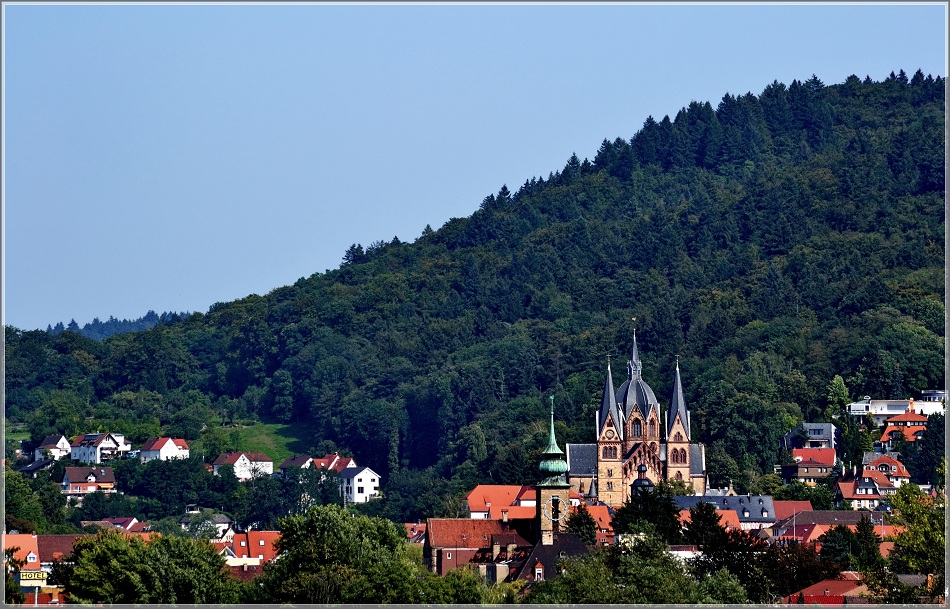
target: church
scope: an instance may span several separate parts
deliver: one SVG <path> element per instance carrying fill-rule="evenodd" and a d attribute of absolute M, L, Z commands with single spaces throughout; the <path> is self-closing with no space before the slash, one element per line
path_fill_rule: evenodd
<path fill-rule="evenodd" d="M 663 410 L 652 389 L 643 378 L 641 362 L 634 330 L 631 356 L 627 363 L 627 379 L 615 390 L 609 359 L 601 404 L 595 420 L 596 444 L 567 444 L 568 473 L 572 488 L 582 495 L 592 497 L 609 506 L 620 506 L 629 499 L 633 482 L 643 475 L 654 485 L 664 480 L 681 480 L 698 495 L 704 495 L 706 490 L 705 451 L 702 444 L 692 442 L 690 413 L 684 398 L 679 366 L 677 362 L 669 407 Z"/>

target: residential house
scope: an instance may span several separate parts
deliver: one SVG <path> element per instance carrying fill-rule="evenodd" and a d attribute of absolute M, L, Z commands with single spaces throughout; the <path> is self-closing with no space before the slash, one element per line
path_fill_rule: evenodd
<path fill-rule="evenodd" d="M 597 527 L 597 545 L 613 545 L 615 540 L 615 533 L 612 527 L 612 510 L 607 506 L 601 503 L 584 505 L 595 522 Z M 572 515 L 579 508 L 572 507 Z"/>
<path fill-rule="evenodd" d="M 742 525 L 739 519 L 738 515 L 734 509 L 716 509 L 716 513 L 720 518 L 719 523 L 726 531 L 737 530 L 742 530 Z M 681 509 L 679 513 L 679 519 L 682 527 L 691 522 L 690 509 Z"/>
<path fill-rule="evenodd" d="M 836 449 L 840 441 L 840 431 L 831 423 L 809 423 L 805 422 L 792 429 L 783 436 L 783 445 L 785 449 L 790 451 L 796 448 L 827 448 Z"/>
<path fill-rule="evenodd" d="M 790 518 L 801 512 L 809 512 L 813 510 L 811 502 L 806 500 L 777 500 L 773 499 L 773 506 L 777 523 L 781 522 L 788 518 Z"/>
<path fill-rule="evenodd" d="M 250 479 L 255 476 L 273 474 L 273 461 L 265 455 L 258 453 L 236 452 L 227 452 L 219 456 L 212 465 L 214 475 L 220 475 L 219 472 L 222 466 L 229 465 L 233 467 L 234 474 L 239 481 L 243 482 Z"/>
<path fill-rule="evenodd" d="M 862 467 L 874 469 L 880 472 L 897 488 L 910 481 L 910 474 L 906 467 L 895 457 L 896 453 L 884 454 L 869 452 L 865 452 L 863 460 Z"/>
<path fill-rule="evenodd" d="M 235 533 L 230 541 L 230 548 L 237 559 L 255 559 L 261 564 L 275 560 L 278 554 L 276 544 L 280 537 L 280 531 L 258 531 L 250 530 L 243 533 Z"/>
<path fill-rule="evenodd" d="M 891 418 L 887 421 L 887 425 L 879 441 L 882 447 L 886 451 L 890 451 L 894 449 L 896 441 L 901 438 L 908 442 L 914 442 L 920 438 L 926 430 L 928 417 L 916 412 L 910 410 L 902 414 Z"/>
<path fill-rule="evenodd" d="M 46 458 L 41 458 L 17 470 L 18 471 L 25 476 L 32 478 L 36 478 L 38 473 L 41 471 L 49 471 L 56 462 L 56 461 Z"/>
<path fill-rule="evenodd" d="M 782 465 L 780 469 L 783 480 L 787 485 L 797 480 L 808 486 L 814 486 L 819 479 L 827 477 L 832 473 L 836 460 L 836 451 L 832 448 L 798 448 L 792 450 L 793 463 Z"/>
<path fill-rule="evenodd" d="M 46 437 L 34 451 L 34 461 L 45 459 L 50 459 L 54 461 L 71 454 L 71 446 L 69 441 L 63 434 L 54 434 Z"/>
<path fill-rule="evenodd" d="M 126 442 L 124 434 L 112 433 L 96 433 L 77 436 L 72 442 L 70 448 L 70 455 L 73 460 L 83 463 L 97 464 L 110 459 L 119 458 L 131 451 L 131 445 Z"/>
<path fill-rule="evenodd" d="M 836 505 L 841 506 L 844 501 L 850 502 L 851 508 L 855 510 L 865 509 L 873 510 L 897 490 L 896 486 L 880 471 L 867 467 L 862 467 L 860 471 L 856 467 L 850 470 L 846 470 L 842 476 L 836 483 L 834 491 Z"/>
<path fill-rule="evenodd" d="M 753 530 L 771 527 L 776 520 L 772 497 L 764 495 L 710 496 L 677 496 L 673 498 L 680 510 L 688 510 L 702 502 L 712 503 L 719 510 L 730 510 L 735 511 L 742 530 Z"/>
<path fill-rule="evenodd" d="M 824 580 L 793 593 L 781 600 L 783 604 L 833 605 L 854 604 L 865 604 L 869 602 L 865 595 L 869 591 L 864 584 L 862 574 L 854 571 L 844 571 L 835 579 Z"/>
<path fill-rule="evenodd" d="M 516 518 L 530 518 L 534 516 L 536 508 L 535 498 L 530 496 L 535 487 L 523 485 L 497 485 L 479 484 L 465 496 L 470 519 L 492 519 L 496 520 Z M 519 498 L 525 501 L 524 505 Z M 527 488 L 530 492 L 525 493 Z"/>
<path fill-rule="evenodd" d="M 156 459 L 164 461 L 172 459 L 185 459 L 189 458 L 190 452 L 189 446 L 185 440 L 179 438 L 159 437 L 157 438 L 149 438 L 143 445 L 140 450 L 139 457 L 143 463 Z"/>
<path fill-rule="evenodd" d="M 472 563 L 481 550 L 481 563 L 479 569 L 483 576 L 493 581 L 504 581 L 512 571 L 510 567 L 513 560 L 519 568 L 532 545 L 524 536 L 530 536 L 531 521 L 527 519 L 515 519 L 507 521 L 488 519 L 429 518 L 426 525 L 426 537 L 423 546 L 423 558 L 425 565 L 433 572 L 443 576 L 453 569 Z M 505 562 L 509 567 L 502 572 L 486 567 L 489 562 Z"/>
<path fill-rule="evenodd" d="M 381 483 L 380 475 L 368 467 L 355 467 L 353 468 L 344 468 L 340 474 L 341 482 L 341 490 L 345 503 L 364 503 L 378 496 Z"/>
<path fill-rule="evenodd" d="M 791 516 L 783 519 L 775 523 L 771 530 L 773 540 L 792 540 L 802 543 L 814 543 L 832 527 L 840 525 L 855 529 L 857 524 L 864 518 L 870 519 L 878 535 L 882 538 L 898 533 L 900 529 L 887 524 L 884 512 L 851 511 L 843 510 L 813 510 L 796 512 Z"/>
<path fill-rule="evenodd" d="M 116 493 L 115 478 L 112 468 L 108 466 L 92 466 L 88 467 L 66 467 L 61 485 L 61 491 L 68 497 L 76 497 L 80 499 L 90 492 L 100 491 L 107 493 Z"/>

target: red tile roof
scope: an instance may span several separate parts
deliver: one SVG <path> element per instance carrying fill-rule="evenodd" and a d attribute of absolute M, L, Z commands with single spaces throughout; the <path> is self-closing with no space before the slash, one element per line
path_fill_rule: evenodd
<path fill-rule="evenodd" d="M 893 422 L 908 423 L 925 423 L 928 421 L 928 417 L 912 411 L 906 411 L 905 413 L 892 417 L 887 420 L 889 425 Z"/>
<path fill-rule="evenodd" d="M 721 510 L 717 509 L 716 514 L 720 516 L 720 525 L 726 528 L 726 530 L 737 530 L 741 529 L 741 524 L 737 512 L 733 509 Z M 688 508 L 684 510 L 680 510 L 679 515 L 681 524 L 685 524 L 691 521 Z"/>
<path fill-rule="evenodd" d="M 465 496 L 470 512 L 482 512 L 491 511 L 491 508 L 503 507 L 507 508 L 513 505 L 520 495 L 524 492 L 525 486 L 521 485 L 499 485 L 479 484 Z"/>
<path fill-rule="evenodd" d="M 24 561 L 23 570 L 28 570 L 35 571 L 41 569 L 37 537 L 35 534 L 4 534 L 4 550 L 14 548 L 18 549 L 13 553 L 16 559 Z M 28 562 L 27 558 L 32 554 L 34 560 Z"/>
<path fill-rule="evenodd" d="M 157 450 L 161 450 L 166 444 L 170 442 L 181 449 L 187 450 L 189 449 L 188 445 L 184 439 L 173 438 L 169 437 L 160 437 L 156 438 L 150 438 L 142 445 L 141 450 L 146 451 Z"/>
<path fill-rule="evenodd" d="M 795 514 L 806 511 L 812 511 L 812 506 L 810 501 L 789 500 L 777 500 L 773 499 L 773 507 L 775 514 L 776 521 L 778 522 L 791 517 Z"/>
<path fill-rule="evenodd" d="M 427 537 L 430 547 L 451 548 L 462 548 L 477 549 L 490 545 L 493 535 L 503 535 L 514 536 L 519 539 L 518 545 L 530 545 L 499 520 L 444 518 L 430 518 L 427 522 Z"/>
<path fill-rule="evenodd" d="M 60 560 L 65 560 L 71 557 L 75 541 L 80 538 L 87 536 L 83 534 L 60 534 L 58 535 L 38 535 L 37 538 L 40 560 L 44 563 L 50 563 Z"/>
<path fill-rule="evenodd" d="M 887 464 L 892 470 L 888 472 L 881 472 L 887 476 L 891 476 L 903 478 L 910 478 L 909 470 L 898 460 L 886 455 L 882 455 L 869 463 L 864 467 L 872 468 L 877 470 L 881 464 Z"/>
<path fill-rule="evenodd" d="M 408 540 L 413 543 L 423 543 L 425 538 L 426 528 L 426 523 L 404 523 L 406 530 Z"/>
<path fill-rule="evenodd" d="M 836 452 L 834 448 L 800 448 L 791 450 L 793 458 L 800 457 L 803 461 L 812 460 L 823 465 L 829 466 L 833 466 L 835 462 Z"/>
<path fill-rule="evenodd" d="M 926 426 L 900 426 L 888 425 L 882 435 L 880 440 L 883 444 L 892 440 L 891 433 L 897 431 L 901 432 L 906 440 L 910 442 L 916 441 L 917 437 L 915 434 L 926 431 Z"/>
<path fill-rule="evenodd" d="M 277 551 L 274 544 L 279 540 L 280 535 L 279 531 L 252 531 L 244 533 L 235 533 L 230 545 L 235 555 L 239 558 L 257 558 L 262 556 L 262 562 L 267 562 L 275 559 L 277 555 Z M 245 545 L 241 545 L 242 541 Z"/>

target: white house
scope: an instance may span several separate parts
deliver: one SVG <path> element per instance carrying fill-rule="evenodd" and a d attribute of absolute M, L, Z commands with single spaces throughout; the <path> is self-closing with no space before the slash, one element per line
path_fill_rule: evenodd
<path fill-rule="evenodd" d="M 190 454 L 189 446 L 184 439 L 165 437 L 149 438 L 143 445 L 140 451 L 139 458 L 144 463 L 156 459 L 164 461 L 172 459 L 187 459 Z"/>
<path fill-rule="evenodd" d="M 378 496 L 381 480 L 379 475 L 368 467 L 357 467 L 355 468 L 345 468 L 340 472 L 341 482 L 341 491 L 346 503 L 364 503 Z"/>
<path fill-rule="evenodd" d="M 57 460 L 71 453 L 71 448 L 70 443 L 64 435 L 60 434 L 54 434 L 46 437 L 34 451 L 34 461 L 46 458 Z"/>
<path fill-rule="evenodd" d="M 868 418 L 872 419 L 876 425 L 885 425 L 890 418 L 901 415 L 909 411 L 926 416 L 933 414 L 945 414 L 945 406 L 946 392 L 941 390 L 924 390 L 922 394 L 922 400 L 907 399 L 903 400 L 897 399 L 888 400 L 880 399 L 873 399 L 869 396 L 865 396 L 862 400 L 850 403 L 847 407 L 848 412 L 864 423 Z"/>
<path fill-rule="evenodd" d="M 269 475 L 273 474 L 273 461 L 265 455 L 259 453 L 229 452 L 221 455 L 213 462 L 213 474 L 219 475 L 220 466 L 229 465 L 233 466 L 235 475 L 239 481 L 245 481 L 259 475 Z"/>
<path fill-rule="evenodd" d="M 131 449 L 131 445 L 125 441 L 125 434 L 109 433 L 97 433 L 93 434 L 83 434 L 74 439 L 70 446 L 70 455 L 73 460 L 85 463 L 99 463 L 105 460 L 116 458 L 128 453 Z"/>

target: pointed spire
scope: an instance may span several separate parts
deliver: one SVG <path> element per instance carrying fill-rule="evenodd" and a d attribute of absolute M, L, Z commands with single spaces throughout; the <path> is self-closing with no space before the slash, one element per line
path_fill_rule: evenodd
<path fill-rule="evenodd" d="M 619 436 L 622 440 L 624 419 L 618 407 L 614 389 L 610 364 L 610 356 L 608 355 L 607 375 L 602 397 L 602 402 L 598 417 L 599 429 L 597 429 L 598 438 L 609 417 L 611 418 Z"/>
<path fill-rule="evenodd" d="M 551 403 L 549 437 L 549 444 L 541 456 L 541 462 L 539 466 L 539 470 L 542 476 L 542 479 L 538 486 L 553 486 L 560 487 L 568 484 L 565 475 L 568 470 L 568 465 L 564 457 L 564 452 L 558 447 L 555 435 L 554 422 L 554 395 L 550 396 Z"/>
<path fill-rule="evenodd" d="M 637 379 L 641 378 L 642 372 L 642 367 L 637 345 L 636 336 L 636 329 L 634 326 L 633 335 L 632 350 L 630 360 L 630 374 L 632 380 L 634 373 Z M 634 322 L 637 318 L 632 318 Z"/>
<path fill-rule="evenodd" d="M 674 386 L 670 407 L 667 413 L 667 435 L 671 429 L 677 415 L 678 414 L 684 426 L 686 434 L 686 439 L 689 440 L 691 436 L 688 412 L 683 392 L 679 364 L 679 357 L 677 354 L 676 359 L 676 364 Z"/>

